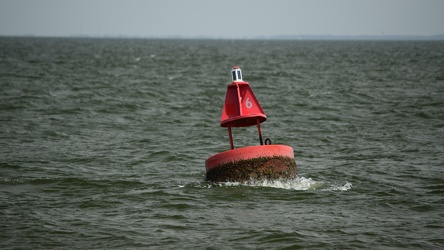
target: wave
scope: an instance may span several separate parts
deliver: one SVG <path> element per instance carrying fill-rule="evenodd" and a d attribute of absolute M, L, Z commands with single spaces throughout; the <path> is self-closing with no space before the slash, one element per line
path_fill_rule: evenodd
<path fill-rule="evenodd" d="M 345 191 L 350 190 L 353 186 L 351 182 L 346 182 L 342 184 L 330 183 L 322 181 L 316 181 L 311 178 L 299 177 L 294 179 L 288 179 L 266 180 L 253 180 L 242 182 L 224 182 L 214 183 L 208 182 L 204 184 L 201 183 L 197 186 L 202 188 L 225 187 L 255 187 L 274 188 L 290 190 L 313 191 L 317 190 L 324 191 Z"/>

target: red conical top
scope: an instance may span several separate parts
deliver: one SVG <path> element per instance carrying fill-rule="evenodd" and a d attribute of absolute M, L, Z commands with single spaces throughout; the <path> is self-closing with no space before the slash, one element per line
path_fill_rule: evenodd
<path fill-rule="evenodd" d="M 233 82 L 227 86 L 227 91 L 225 100 L 220 121 L 220 125 L 223 127 L 241 127 L 257 125 L 259 120 L 260 124 L 266 120 L 266 116 L 263 111 L 248 83 L 243 81 L 241 71 L 237 66 L 234 66 L 232 70 L 232 78 Z"/>

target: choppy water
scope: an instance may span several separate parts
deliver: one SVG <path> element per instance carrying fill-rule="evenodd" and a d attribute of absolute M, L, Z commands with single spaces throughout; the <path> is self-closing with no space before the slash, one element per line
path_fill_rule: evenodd
<path fill-rule="evenodd" d="M 2 37 L 0 44 L 0 247 L 25 249 L 188 248 L 194 249 L 371 248 L 415 248 L 438 249 L 444 246 L 444 42 L 312 41 L 232 41 L 12 38 Z M 232 65 L 239 65 L 269 118 L 262 126 L 263 134 L 274 142 L 289 145 L 294 148 L 300 176 L 298 180 L 261 182 L 212 184 L 204 181 L 204 162 L 210 155 L 229 149 L 227 131 L 219 126 L 219 119 Z M 233 130 L 236 147 L 257 144 L 256 127 Z"/>

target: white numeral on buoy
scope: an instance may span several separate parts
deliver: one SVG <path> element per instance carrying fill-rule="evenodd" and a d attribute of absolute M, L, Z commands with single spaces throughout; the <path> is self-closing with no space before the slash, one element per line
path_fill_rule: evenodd
<path fill-rule="evenodd" d="M 246 104 L 245 102 L 247 108 L 252 108 L 253 104 L 251 101 L 250 102 L 248 97 L 246 100 Z"/>

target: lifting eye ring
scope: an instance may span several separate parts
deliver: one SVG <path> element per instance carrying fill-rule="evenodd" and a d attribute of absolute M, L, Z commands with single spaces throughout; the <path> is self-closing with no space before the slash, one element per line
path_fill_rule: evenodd
<path fill-rule="evenodd" d="M 270 139 L 268 138 L 266 138 L 264 142 L 266 146 L 267 145 L 271 145 L 272 143 Z"/>

